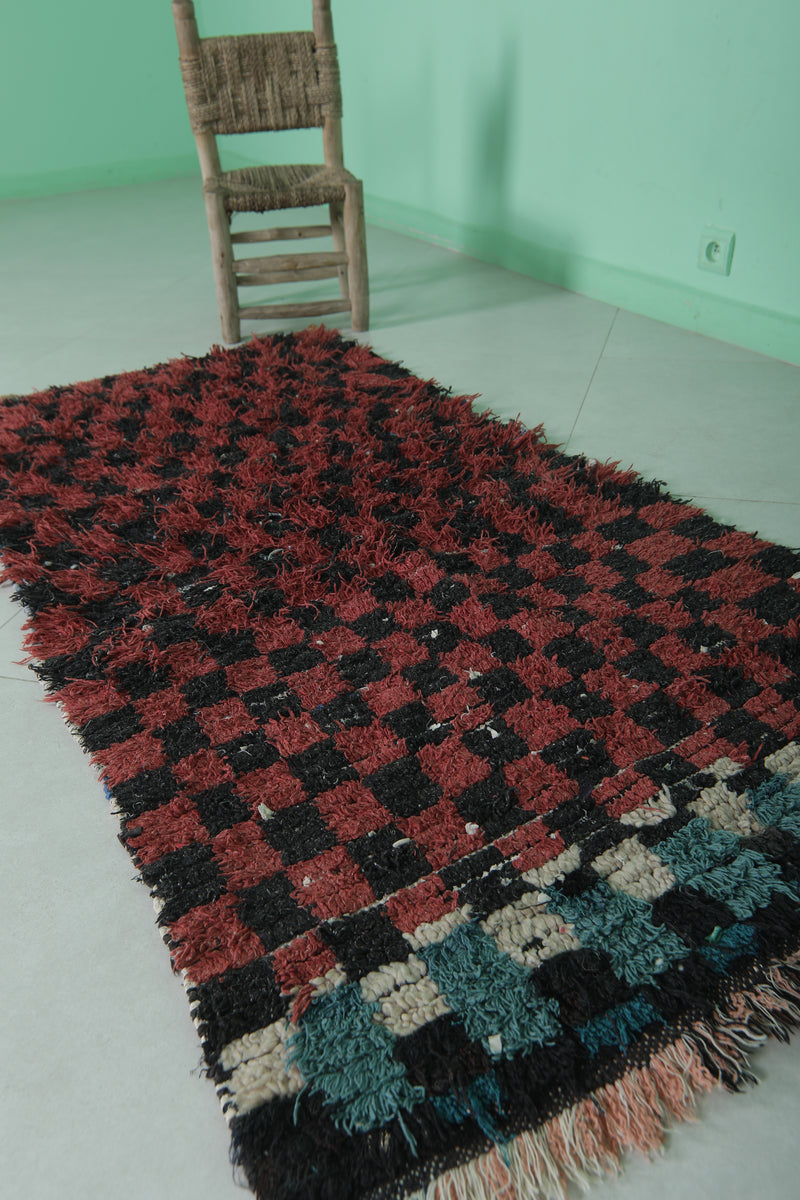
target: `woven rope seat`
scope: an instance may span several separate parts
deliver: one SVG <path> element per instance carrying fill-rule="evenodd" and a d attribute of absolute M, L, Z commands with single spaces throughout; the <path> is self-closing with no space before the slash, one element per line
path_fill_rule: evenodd
<path fill-rule="evenodd" d="M 292 164 L 245 168 L 223 172 L 219 179 L 205 184 L 205 191 L 220 191 L 226 212 L 262 212 L 339 202 L 343 202 L 345 193 L 344 182 L 355 179 L 347 170 L 318 164 Z"/>

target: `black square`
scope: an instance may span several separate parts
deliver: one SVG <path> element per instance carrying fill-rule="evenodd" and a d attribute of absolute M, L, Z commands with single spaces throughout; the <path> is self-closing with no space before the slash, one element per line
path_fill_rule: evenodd
<path fill-rule="evenodd" d="M 469 750 L 495 766 L 518 759 L 529 753 L 527 744 L 510 728 L 505 723 L 500 716 L 493 718 L 483 726 L 462 735 L 462 740 Z"/>
<path fill-rule="evenodd" d="M 365 686 L 369 683 L 383 678 L 390 673 L 390 667 L 374 649 L 366 648 L 352 654 L 343 656 L 337 660 L 336 665 L 341 675 L 355 688 L 360 688 Z"/>
<path fill-rule="evenodd" d="M 508 865 L 466 883 L 459 891 L 459 904 L 471 906 L 471 919 L 483 921 L 492 913 L 518 900 L 530 890 L 530 886 Z"/>
<path fill-rule="evenodd" d="M 336 844 L 336 837 L 323 821 L 315 807 L 310 802 L 303 802 L 277 812 L 262 823 L 263 836 L 267 842 L 280 852 L 284 865 L 289 865 L 312 858 Z"/>
<path fill-rule="evenodd" d="M 637 649 L 613 664 L 621 675 L 648 682 L 656 683 L 663 687 L 668 685 L 677 675 L 677 671 L 666 664 L 659 658 L 644 648 Z"/>
<path fill-rule="evenodd" d="M 615 543 L 627 544 L 649 536 L 654 532 L 653 526 L 637 517 L 635 513 L 631 513 L 599 526 L 599 530 L 606 539 Z"/>
<path fill-rule="evenodd" d="M 267 951 L 273 950 L 313 927 L 316 923 L 310 914 L 292 897 L 292 883 L 283 875 L 277 875 L 240 892 L 238 900 L 238 915 L 243 922 L 258 935 Z"/>
<path fill-rule="evenodd" d="M 549 590 L 558 592 L 570 603 L 591 590 L 589 585 L 582 576 L 569 573 L 565 573 L 552 579 L 544 581 L 543 586 Z"/>
<path fill-rule="evenodd" d="M 454 607 L 469 597 L 470 593 L 466 585 L 457 579 L 446 577 L 438 582 L 431 590 L 427 597 L 437 610 L 443 612 L 449 612 Z"/>
<path fill-rule="evenodd" d="M 559 1001 L 560 1017 L 568 1026 L 581 1026 L 599 1014 L 629 999 L 632 993 L 631 989 L 614 974 L 608 957 L 601 952 L 581 948 L 560 954 L 541 963 L 532 976 L 537 992 Z"/>
<path fill-rule="evenodd" d="M 526 603 L 512 591 L 505 592 L 495 592 L 480 594 L 479 599 L 481 603 L 491 608 L 495 616 L 501 620 L 506 620 L 526 608 Z"/>
<path fill-rule="evenodd" d="M 545 695 L 554 703 L 567 709 L 574 718 L 583 723 L 593 718 L 608 715 L 614 711 L 613 706 L 600 695 L 590 691 L 580 678 L 558 688 L 545 690 Z"/>
<path fill-rule="evenodd" d="M 95 752 L 125 741 L 141 732 L 143 728 L 138 714 L 131 704 L 90 719 L 81 727 L 81 737 L 84 747 L 90 752 Z"/>
<path fill-rule="evenodd" d="M 454 802 L 465 822 L 473 822 L 480 825 L 489 841 L 499 837 L 529 820 L 532 815 L 519 807 L 516 794 L 509 788 L 500 772 L 495 772 L 487 778 L 472 785 L 455 797 Z"/>
<path fill-rule="evenodd" d="M 629 711 L 631 718 L 643 727 L 653 732 L 665 746 L 673 746 L 702 727 L 702 722 L 660 690 L 645 699 L 634 704 Z"/>
<path fill-rule="evenodd" d="M 350 626 L 356 634 L 368 642 L 378 641 L 390 635 L 397 627 L 396 623 L 385 607 L 381 606 L 351 622 Z"/>
<path fill-rule="evenodd" d="M 546 645 L 543 652 L 548 657 L 555 658 L 558 665 L 568 670 L 576 677 L 584 675 L 589 671 L 601 668 L 605 661 L 603 654 L 595 649 L 591 644 L 577 634 L 573 634 L 555 639 Z"/>
<path fill-rule="evenodd" d="M 287 676 L 297 672 L 309 670 L 324 660 L 324 656 L 317 648 L 301 644 L 275 650 L 269 652 L 268 658 L 272 666 L 282 675 Z"/>
<path fill-rule="evenodd" d="M 120 687 L 125 692 L 133 699 L 143 698 L 170 685 L 170 678 L 169 673 L 165 668 L 153 667 L 147 662 L 130 664 L 117 668 L 115 674 Z"/>
<path fill-rule="evenodd" d="M 546 547 L 547 551 L 557 562 L 564 571 L 572 571 L 575 567 L 590 561 L 591 557 L 589 552 L 578 547 L 571 541 L 564 541 Z"/>
<path fill-rule="evenodd" d="M 284 682 L 277 682 L 244 693 L 241 698 L 249 713 L 253 718 L 263 723 L 292 715 L 299 715 L 301 711 L 301 704 L 299 699 Z"/>
<path fill-rule="evenodd" d="M 113 796 L 121 812 L 128 818 L 136 818 L 146 811 L 150 811 L 171 800 L 179 789 L 169 766 L 164 766 L 141 772 L 130 779 L 116 785 L 113 790 Z"/>
<path fill-rule="evenodd" d="M 269 767 L 278 760 L 280 756 L 276 748 L 268 742 L 260 730 L 246 733 L 218 748 L 237 776 L 257 769 Z"/>
<path fill-rule="evenodd" d="M 642 618 L 633 613 L 626 613 L 619 622 L 620 628 L 623 635 L 635 643 L 638 648 L 646 649 L 655 641 L 661 638 L 667 632 L 665 627 L 661 625 Z"/>
<path fill-rule="evenodd" d="M 251 817 L 251 810 L 234 794 L 232 784 L 225 782 L 192 796 L 192 800 L 196 807 L 203 823 L 209 834 L 214 837 L 223 830 Z"/>
<path fill-rule="evenodd" d="M 222 667 L 256 656 L 257 652 L 254 635 L 251 631 L 232 631 L 222 634 L 206 632 L 203 636 L 203 643 Z"/>
<path fill-rule="evenodd" d="M 449 734 L 449 730 L 435 719 L 422 702 L 413 701 L 387 714 L 382 720 L 398 737 L 406 739 L 409 750 L 416 753 L 421 746 L 428 743 L 437 744 L 444 740 Z"/>
<path fill-rule="evenodd" d="M 446 621 L 433 621 L 412 631 L 417 640 L 433 654 L 440 655 L 448 653 L 459 644 L 463 636 L 455 626 Z"/>
<path fill-rule="evenodd" d="M 487 640 L 495 657 L 505 663 L 509 663 L 529 655 L 532 651 L 531 645 L 514 629 L 507 627 L 502 627 L 488 636 Z"/>
<path fill-rule="evenodd" d="M 428 661 L 403 669 L 402 675 L 419 690 L 424 697 L 444 689 L 457 681 L 457 677 L 434 661 Z"/>
<path fill-rule="evenodd" d="M 368 880 L 377 898 L 388 895 L 412 884 L 431 871 L 431 867 L 414 842 L 399 831 L 395 825 L 391 824 L 374 833 L 370 833 L 348 843 L 348 851 Z"/>
<path fill-rule="evenodd" d="M 220 669 L 191 679 L 183 686 L 182 690 L 188 704 L 193 711 L 212 706 L 226 698 L 230 693 L 225 670 Z"/>
<path fill-rule="evenodd" d="M 615 774 L 617 769 L 608 756 L 603 741 L 597 738 L 587 729 L 574 730 L 543 749 L 541 753 L 542 760 L 557 767 L 579 783 L 586 786 L 594 786 L 607 776 Z"/>
<path fill-rule="evenodd" d="M 191 988 L 188 993 L 189 1000 L 195 1006 L 194 1015 L 198 1022 L 210 1065 L 215 1063 L 225 1045 L 245 1034 L 264 1028 L 284 1016 L 289 1002 L 281 996 L 272 968 L 266 957 L 239 968 L 228 969 L 223 975 Z"/>
<path fill-rule="evenodd" d="M 632 609 L 638 608 L 652 601 L 654 597 L 634 580 L 624 580 L 611 589 L 609 594 Z"/>
<path fill-rule="evenodd" d="M 760 755 L 766 757 L 784 745 L 786 740 L 783 734 L 779 733 L 750 715 L 744 708 L 726 712 L 715 721 L 715 730 L 718 736 L 725 739 L 735 746 L 745 742 L 751 755 L 758 751 Z"/>
<path fill-rule="evenodd" d="M 357 692 L 345 692 L 337 696 L 331 701 L 312 710 L 311 715 L 319 727 L 327 734 L 331 736 L 341 729 L 347 729 L 355 727 L 365 727 L 371 724 L 374 718 L 370 710 Z"/>
<path fill-rule="evenodd" d="M 476 688 L 483 700 L 492 705 L 495 711 L 500 713 L 517 704 L 531 698 L 532 694 L 530 690 L 512 670 L 506 667 L 500 667 L 472 681 L 472 686 Z"/>
<path fill-rule="evenodd" d="M 437 802 L 441 795 L 441 788 L 423 773 L 417 760 L 412 757 L 405 757 L 381 767 L 378 771 L 364 779 L 364 783 L 369 786 L 379 801 L 396 816 L 405 817 L 419 814 Z"/>
<path fill-rule="evenodd" d="M 410 598 L 413 594 L 412 590 L 408 584 L 393 572 L 387 571 L 381 577 L 370 582 L 370 588 L 376 599 L 381 603 L 386 603 L 392 601 L 400 601 Z"/>
<path fill-rule="evenodd" d="M 193 844 L 171 852 L 155 862 L 145 865 L 141 871 L 141 878 L 164 904 L 159 913 L 159 925 L 171 924 L 197 906 L 208 904 L 220 898 L 226 892 L 226 881 L 209 845 Z"/>
<path fill-rule="evenodd" d="M 172 762 L 176 762 L 210 745 L 210 740 L 197 724 L 193 716 L 187 715 L 155 731 L 162 743 L 165 755 Z"/>
<path fill-rule="evenodd" d="M 343 781 L 357 778 L 357 774 L 343 753 L 339 751 L 332 739 L 316 743 L 301 753 L 289 756 L 286 760 L 293 774 L 298 777 L 311 797 L 336 786 Z"/>
<path fill-rule="evenodd" d="M 675 557 L 664 564 L 664 569 L 676 574 L 680 574 L 688 581 L 706 578 L 715 572 L 733 564 L 732 560 L 718 550 L 713 550 L 702 547 L 697 547 L 690 552 Z"/>
<path fill-rule="evenodd" d="M 411 947 L 380 906 L 355 913 L 344 918 L 320 925 L 320 935 L 342 964 L 350 980 L 354 981 L 384 965 L 394 962 L 403 962 L 408 959 Z"/>

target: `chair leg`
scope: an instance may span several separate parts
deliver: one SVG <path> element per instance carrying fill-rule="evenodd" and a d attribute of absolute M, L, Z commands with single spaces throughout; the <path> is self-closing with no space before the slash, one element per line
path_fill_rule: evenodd
<path fill-rule="evenodd" d="M 334 247 L 337 252 L 342 252 L 346 249 L 343 219 L 343 205 L 339 202 L 333 202 L 329 205 L 330 221 Z M 343 299 L 349 299 L 349 286 L 347 265 L 339 267 L 338 274 L 341 292 Z"/>
<path fill-rule="evenodd" d="M 205 200 L 211 246 L 215 286 L 223 340 L 228 343 L 241 341 L 241 334 L 237 286 L 233 270 L 233 254 L 230 233 L 230 221 L 220 194 L 216 192 L 205 192 Z"/>
<path fill-rule="evenodd" d="M 362 183 L 358 180 L 345 182 L 345 194 L 343 214 L 345 239 L 348 258 L 348 272 L 350 291 L 352 328 L 356 331 L 366 331 L 369 327 L 369 290 L 366 239 Z"/>

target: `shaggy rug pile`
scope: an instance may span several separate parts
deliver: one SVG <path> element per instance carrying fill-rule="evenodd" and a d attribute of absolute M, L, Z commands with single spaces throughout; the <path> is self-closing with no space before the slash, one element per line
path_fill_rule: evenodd
<path fill-rule="evenodd" d="M 5 571 L 30 614 L 29 648 L 41 678 L 99 767 L 186 992 L 232 1135 L 232 1156 L 261 1200 L 553 1197 L 572 1180 L 613 1170 L 627 1150 L 657 1146 L 669 1121 L 690 1116 L 697 1095 L 721 1083 L 734 1090 L 748 1079 L 747 1052 L 798 1022 L 800 989 L 800 557 L 715 521 L 632 474 L 563 454 L 517 424 L 501 424 L 433 384 L 322 328 L 0 403 L 0 537 Z"/>

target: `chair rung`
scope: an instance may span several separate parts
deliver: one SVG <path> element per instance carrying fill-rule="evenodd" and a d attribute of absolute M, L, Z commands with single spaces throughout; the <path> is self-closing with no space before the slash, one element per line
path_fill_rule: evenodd
<path fill-rule="evenodd" d="M 340 268 L 336 267 L 305 269 L 302 271 L 262 272 L 236 276 L 236 282 L 238 287 L 278 284 L 288 282 L 298 282 L 334 278 L 338 276 Z"/>
<path fill-rule="evenodd" d="M 239 315 L 241 319 L 276 319 L 322 315 L 346 311 L 350 311 L 351 305 L 349 300 L 340 300 L 310 302 L 278 305 L 258 305 L 239 307 Z"/>
<path fill-rule="evenodd" d="M 270 273 L 287 272 L 305 272 L 319 268 L 336 267 L 347 264 L 348 258 L 345 251 L 331 251 L 281 255 L 267 255 L 254 258 L 233 259 L 233 269 L 235 274 L 250 274 L 265 271 Z"/>
<path fill-rule="evenodd" d="M 307 226 L 276 227 L 262 230 L 247 230 L 230 234 L 232 243 L 247 243 L 308 238 L 318 238 L 331 236 L 332 231 L 330 225 L 311 225 Z"/>

